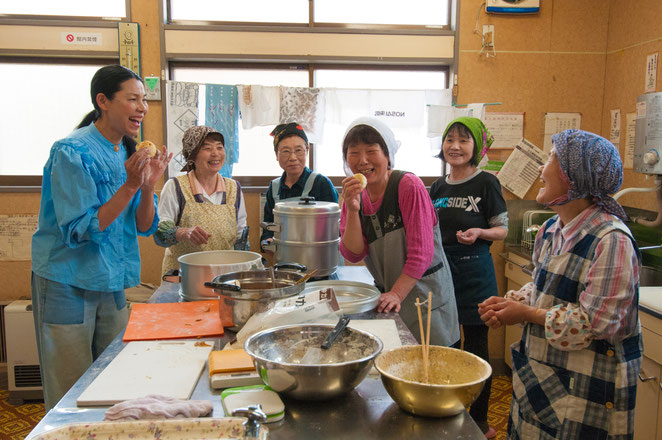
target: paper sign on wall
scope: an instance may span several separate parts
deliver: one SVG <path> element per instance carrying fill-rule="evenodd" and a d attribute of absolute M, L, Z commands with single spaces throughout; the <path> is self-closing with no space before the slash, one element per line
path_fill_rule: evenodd
<path fill-rule="evenodd" d="M 511 192 L 520 198 L 524 198 L 526 194 L 539 175 L 539 167 L 543 165 L 547 159 L 547 154 L 525 139 L 521 139 L 497 175 L 498 179 L 503 187 Z"/>
<path fill-rule="evenodd" d="M 490 112 L 485 114 L 484 123 L 494 137 L 494 141 L 491 147 L 492 149 L 507 148 L 514 148 L 520 141 L 523 137 L 524 113 L 502 112 Z"/>
<path fill-rule="evenodd" d="M 620 109 L 613 109 L 609 112 L 611 113 L 610 134 L 610 140 L 618 149 L 620 142 L 621 120 L 621 116 Z"/>
<path fill-rule="evenodd" d="M 0 215 L 0 261 L 27 261 L 31 260 L 31 248 L 32 236 L 36 230 L 38 225 L 38 216 L 34 215 Z"/>
<path fill-rule="evenodd" d="M 633 169 L 633 163 L 635 144 L 635 137 L 636 117 L 636 113 L 626 113 L 626 130 L 625 147 L 625 151 L 623 160 L 624 168 Z"/>
<path fill-rule="evenodd" d="M 544 139 L 544 146 L 543 148 L 545 153 L 549 153 L 552 147 L 552 135 L 568 129 L 579 129 L 581 121 L 581 113 L 546 113 L 545 116 Z"/>
<path fill-rule="evenodd" d="M 647 56 L 646 69 L 645 88 L 645 92 L 647 93 L 656 91 L 657 65 L 658 65 L 658 52 Z"/>

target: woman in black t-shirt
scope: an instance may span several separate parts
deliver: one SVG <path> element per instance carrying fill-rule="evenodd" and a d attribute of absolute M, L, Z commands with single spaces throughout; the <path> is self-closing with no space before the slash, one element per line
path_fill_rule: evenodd
<path fill-rule="evenodd" d="M 488 328 L 479 317 L 477 304 L 490 297 L 498 294 L 494 266 L 489 249 L 492 241 L 505 239 L 507 232 L 507 213 L 499 182 L 495 176 L 476 168 L 494 139 L 480 119 L 462 116 L 452 121 L 444 132 L 442 147 L 439 157 L 445 160 L 450 166 L 450 173 L 436 180 L 431 187 L 430 195 L 439 218 L 443 245 L 452 273 L 460 323 L 464 333 L 464 349 L 488 361 Z M 470 413 L 488 438 L 495 437 L 495 431 L 487 424 L 487 411 L 491 383 L 489 379 L 481 394 L 471 407 Z"/>

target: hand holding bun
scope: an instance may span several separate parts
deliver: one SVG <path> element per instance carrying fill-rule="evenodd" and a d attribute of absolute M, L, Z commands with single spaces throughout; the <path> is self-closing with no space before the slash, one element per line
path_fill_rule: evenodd
<path fill-rule="evenodd" d="M 156 155 L 157 149 L 155 145 L 150 141 L 146 140 L 141 142 L 136 146 L 136 151 L 138 151 L 144 148 L 147 148 L 149 153 L 149 157 L 153 157 Z"/>
<path fill-rule="evenodd" d="M 361 173 L 358 173 L 354 174 L 354 177 L 360 181 L 363 190 L 364 189 L 365 189 L 367 185 L 367 178 Z"/>

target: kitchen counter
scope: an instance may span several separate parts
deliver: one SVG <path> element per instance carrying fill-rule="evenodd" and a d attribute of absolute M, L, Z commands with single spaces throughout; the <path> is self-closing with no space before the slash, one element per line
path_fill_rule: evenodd
<path fill-rule="evenodd" d="M 662 286 L 658 286 L 654 287 L 640 287 L 639 296 L 639 310 L 649 314 L 659 319 L 662 319 Z"/>
<path fill-rule="evenodd" d="M 347 395 L 328 401 L 319 402 L 301 401 L 284 398 L 286 416 L 282 421 L 267 424 L 270 439 L 314 438 L 318 440 L 333 439 L 422 439 L 439 438 L 477 440 L 484 439 L 484 435 L 466 411 L 454 417 L 442 418 L 429 418 L 413 416 L 401 410 L 386 392 L 378 376 L 369 375 L 357 388 Z M 28 438 L 66 424 L 81 422 L 96 422 L 102 420 L 107 407 L 77 407 L 76 402 L 78 397 L 124 347 L 123 331 L 110 345 L 60 401 L 41 421 L 30 434 Z M 191 400 L 210 400 L 214 403 L 212 417 L 225 417 L 220 398 L 220 390 L 210 389 L 208 369 L 206 365 L 191 396 Z M 401 341 L 405 345 L 417 343 L 398 315 L 393 313 L 381 314 L 373 312 L 350 315 L 357 319 L 395 319 Z M 179 283 L 163 283 L 153 295 L 148 302 L 179 302 Z M 338 269 L 339 279 L 366 282 L 371 282 L 371 278 L 364 266 L 345 266 Z M 215 339 L 215 349 L 221 349 L 235 334 L 226 330 L 225 336 Z"/>

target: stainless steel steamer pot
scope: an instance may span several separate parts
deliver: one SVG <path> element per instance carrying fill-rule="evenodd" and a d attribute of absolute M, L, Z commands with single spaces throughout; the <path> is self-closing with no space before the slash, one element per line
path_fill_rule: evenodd
<path fill-rule="evenodd" d="M 181 285 L 180 295 L 183 300 L 190 301 L 216 299 L 217 295 L 210 288 L 205 286 L 205 282 L 212 280 L 217 276 L 231 272 L 243 271 L 263 268 L 262 258 L 260 254 L 248 251 L 220 250 L 218 251 L 206 251 L 190 253 L 179 257 L 178 261 L 180 266 L 179 279 L 175 277 L 174 281 L 179 281 Z M 166 274 L 164 281 L 168 275 Z"/>
<path fill-rule="evenodd" d="M 328 276 L 335 273 L 339 259 L 339 251 L 340 233 L 339 229 L 340 213 L 340 206 L 336 203 L 330 202 L 316 201 L 311 197 L 305 197 L 298 201 L 282 202 L 276 203 L 273 213 L 274 217 L 274 223 L 263 223 L 262 227 L 274 232 L 274 240 L 272 244 L 263 247 L 274 252 L 276 262 L 287 262 L 294 261 L 306 265 L 309 270 L 317 269 L 316 276 Z"/>

